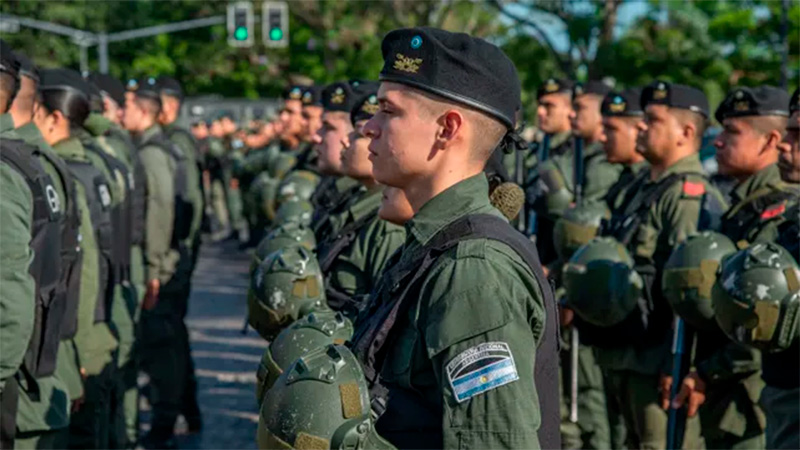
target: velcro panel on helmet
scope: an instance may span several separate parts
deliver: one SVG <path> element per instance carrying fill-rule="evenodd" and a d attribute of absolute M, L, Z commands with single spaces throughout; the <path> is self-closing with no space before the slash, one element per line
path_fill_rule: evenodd
<path fill-rule="evenodd" d="M 297 450 L 326 450 L 330 448 L 330 444 L 329 440 L 303 432 L 299 432 L 292 447 Z"/>
<path fill-rule="evenodd" d="M 719 262 L 715 260 L 701 260 L 699 268 L 670 269 L 664 273 L 665 281 L 665 286 L 676 287 L 681 290 L 686 289 L 697 289 L 699 297 L 710 298 L 711 294 L 711 290 L 714 284 L 716 271 L 719 266 Z"/>
<path fill-rule="evenodd" d="M 362 409 L 360 391 L 357 383 L 347 383 L 339 386 L 343 416 L 346 419 L 350 419 L 358 417 L 362 415 Z"/>
<path fill-rule="evenodd" d="M 800 311 L 800 292 L 795 292 L 794 294 L 790 294 L 788 301 L 784 300 L 785 311 L 778 336 L 777 343 L 778 348 L 782 350 L 788 348 L 792 345 L 792 341 L 795 339 L 798 316 L 798 312 Z"/>
<path fill-rule="evenodd" d="M 790 292 L 794 292 L 800 290 L 800 280 L 798 280 L 798 275 L 796 269 L 791 267 L 784 269 L 784 275 L 786 279 L 788 288 Z"/>
<path fill-rule="evenodd" d="M 772 339 L 779 322 L 780 316 L 780 303 L 772 301 L 759 301 L 755 303 L 755 313 L 758 317 L 758 325 L 752 331 L 752 338 L 754 342 L 770 342 Z"/>

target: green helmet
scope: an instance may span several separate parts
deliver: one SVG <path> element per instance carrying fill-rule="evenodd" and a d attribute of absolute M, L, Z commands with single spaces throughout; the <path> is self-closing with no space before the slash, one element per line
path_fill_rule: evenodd
<path fill-rule="evenodd" d="M 291 246 L 274 252 L 268 255 L 255 271 L 248 294 L 248 322 L 265 339 L 270 340 L 288 325 L 313 311 L 328 309 L 320 267 L 313 253 L 299 246 Z"/>
<path fill-rule="evenodd" d="M 284 372 L 266 393 L 261 408 L 257 436 L 259 448 L 266 449 L 390 449 L 395 448 L 379 437 L 370 418 L 371 410 L 367 384 L 359 362 L 349 349 L 341 345 L 330 345 L 312 351 L 301 357 Z"/>
<path fill-rule="evenodd" d="M 280 153 L 271 160 L 268 171 L 271 177 L 279 180 L 285 177 L 292 169 L 296 163 L 296 156 L 286 153 Z"/>
<path fill-rule="evenodd" d="M 621 322 L 636 308 L 643 286 L 643 281 L 637 272 L 633 270 L 634 262 L 622 244 L 610 237 L 600 237 L 594 239 L 577 250 L 563 269 L 563 278 L 566 291 L 566 304 L 584 320 L 594 325 L 602 327 L 610 327 Z"/>
<path fill-rule="evenodd" d="M 319 176 L 310 171 L 302 170 L 298 170 L 292 172 L 285 177 L 281 182 L 278 189 L 277 200 L 277 204 L 279 205 L 287 201 L 298 199 L 303 200 L 310 200 L 319 182 Z"/>
<path fill-rule="evenodd" d="M 258 368 L 256 393 L 259 404 L 263 398 L 263 394 L 272 386 L 277 379 L 291 364 L 311 350 L 333 344 L 342 344 L 353 335 L 353 327 L 351 322 L 340 313 L 331 311 L 320 311 L 311 313 L 297 321 L 284 330 L 271 342 L 269 347 L 264 353 Z"/>
<path fill-rule="evenodd" d="M 296 222 L 304 225 L 309 226 L 311 222 L 313 211 L 313 206 L 309 201 L 303 200 L 293 200 L 284 203 L 278 208 L 275 219 L 275 224 L 285 224 L 291 222 Z"/>
<path fill-rule="evenodd" d="M 314 233 L 309 227 L 297 222 L 288 222 L 288 223 L 280 225 L 271 230 L 262 240 L 257 247 L 253 255 L 250 270 L 251 277 L 259 264 L 271 253 L 277 250 L 291 246 L 298 245 L 310 251 L 314 250 L 316 246 L 316 241 Z"/>
<path fill-rule="evenodd" d="M 738 343 L 765 351 L 782 351 L 790 347 L 798 338 L 798 309 L 800 305 L 800 269 L 788 251 L 774 243 L 759 243 L 726 258 L 712 290 L 713 305 L 717 322 L 727 336 Z"/>
<path fill-rule="evenodd" d="M 544 187 L 544 203 L 546 207 L 548 215 L 554 217 L 561 217 L 570 206 L 574 199 L 573 194 L 564 173 L 559 166 L 559 161 L 553 159 L 549 159 L 540 164 L 538 171 L 541 183 Z"/>
<path fill-rule="evenodd" d="M 256 176 L 251 184 L 249 189 L 256 212 L 257 216 L 264 219 L 264 221 L 268 223 L 275 219 L 275 211 L 274 198 L 278 188 L 279 181 L 269 176 L 265 171 Z"/>
<path fill-rule="evenodd" d="M 690 237 L 675 248 L 664 267 L 662 278 L 662 292 L 675 312 L 695 328 L 706 330 L 717 329 L 711 295 L 711 290 L 716 278 L 716 274 L 722 258 L 737 251 L 736 247 L 730 239 L 720 233 L 709 231 L 705 231 Z"/>
<path fill-rule="evenodd" d="M 562 217 L 558 219 L 554 227 L 554 238 L 555 248 L 562 261 L 566 261 L 581 247 L 596 237 L 601 221 L 605 218 L 610 218 L 610 212 L 604 202 L 589 202 L 567 209 Z"/>

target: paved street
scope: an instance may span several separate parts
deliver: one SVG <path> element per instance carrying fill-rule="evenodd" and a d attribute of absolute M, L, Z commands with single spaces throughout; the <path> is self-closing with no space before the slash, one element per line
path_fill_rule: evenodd
<path fill-rule="evenodd" d="M 178 444 L 181 448 L 204 449 L 247 449 L 256 448 L 255 438 L 258 415 L 254 392 L 256 367 L 268 343 L 251 330 L 245 335 L 241 334 L 246 307 L 246 294 L 248 279 L 249 254 L 236 248 L 236 243 L 230 241 L 217 244 L 204 244 L 194 277 L 188 320 L 193 357 L 195 361 L 199 399 L 204 421 L 204 430 L 200 435 L 185 436 L 180 433 L 184 425 L 182 419 L 179 424 Z M 149 418 L 146 410 L 142 418 L 146 430 Z"/>

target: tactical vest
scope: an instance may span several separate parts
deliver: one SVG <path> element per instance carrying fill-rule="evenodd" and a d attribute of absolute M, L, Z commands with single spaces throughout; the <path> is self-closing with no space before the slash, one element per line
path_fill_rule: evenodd
<path fill-rule="evenodd" d="M 183 135 L 191 142 L 195 155 L 194 159 L 199 173 L 202 173 L 203 169 L 201 162 L 202 160 L 202 155 L 200 151 L 200 144 L 191 133 L 184 129 L 176 127 L 170 127 L 166 132 L 167 138 L 171 141 L 175 135 Z M 204 192 L 202 177 L 197 180 L 201 191 Z"/>
<path fill-rule="evenodd" d="M 31 229 L 31 247 L 34 251 L 34 257 L 29 270 L 35 281 L 35 316 L 33 330 L 23 362 L 24 370 L 35 378 L 53 374 L 61 335 L 62 318 L 65 307 L 61 283 L 61 224 L 64 218 L 61 201 L 51 179 L 37 159 L 40 155 L 39 150 L 20 141 L 3 139 L 1 156 L 3 160 L 21 174 L 29 186 L 33 200 L 33 217 Z"/>
<path fill-rule="evenodd" d="M 118 139 L 126 144 L 131 152 L 131 156 L 132 166 L 128 173 L 129 196 L 131 200 L 131 215 L 129 224 L 131 244 L 135 246 L 142 246 L 144 241 L 144 237 L 146 226 L 146 174 L 142 165 L 138 154 L 138 150 L 129 135 L 113 127 L 109 131 L 110 135 Z"/>
<path fill-rule="evenodd" d="M 95 154 L 102 159 L 108 171 L 113 175 L 120 174 L 124 185 L 124 198 L 111 208 L 110 216 L 113 235 L 111 253 L 112 275 L 112 284 L 119 284 L 130 281 L 131 248 L 132 242 L 131 233 L 132 201 L 130 196 L 131 188 L 130 183 L 130 173 L 124 164 L 98 147 L 92 142 L 84 142 L 83 144 L 87 151 Z M 113 183 L 117 180 L 108 180 Z"/>
<path fill-rule="evenodd" d="M 491 239 L 501 242 L 517 252 L 534 274 L 543 296 L 545 312 L 545 330 L 536 352 L 534 372 L 534 380 L 539 400 L 542 421 L 538 433 L 541 448 L 560 448 L 558 376 L 559 336 L 556 305 L 552 289 L 543 272 L 532 242 L 511 227 L 505 220 L 489 215 L 477 214 L 463 217 L 440 231 L 406 264 L 395 264 L 385 271 L 368 304 L 370 309 L 362 314 L 363 320 L 349 345 L 363 365 L 370 392 L 372 413 L 375 421 L 387 412 L 402 409 L 401 415 L 408 424 L 409 433 L 415 433 L 414 438 L 418 448 L 439 448 L 442 442 L 441 427 L 434 427 L 443 420 L 440 408 L 415 392 L 383 385 L 380 375 L 388 351 L 397 339 L 397 325 L 417 302 L 421 284 L 440 256 L 463 240 L 478 239 Z"/>
<path fill-rule="evenodd" d="M 661 341 L 672 323 L 673 315 L 658 283 L 660 276 L 654 264 L 633 255 L 635 263 L 634 269 L 641 277 L 644 283 L 642 294 L 638 307 L 621 322 L 611 327 L 600 327 L 589 323 L 575 316 L 575 325 L 581 330 L 580 337 L 582 343 L 600 348 L 615 348 L 632 345 L 631 336 L 637 336 L 633 344 L 645 347 Z M 622 211 L 614 214 L 609 222 L 605 220 L 601 223 L 600 235 L 614 237 L 626 247 L 629 247 L 651 207 L 656 202 L 676 183 L 686 181 L 688 176 L 699 176 L 706 180 L 704 174 L 694 173 L 671 174 L 657 183 L 646 188 L 640 185 L 628 190 L 628 195 L 632 198 L 627 198 Z M 711 221 L 703 218 L 702 213 L 698 230 L 707 229 L 702 223 Z M 644 172 L 636 178 L 640 184 L 648 174 Z M 702 201 L 712 196 L 707 191 Z"/>
<path fill-rule="evenodd" d="M 364 188 L 360 185 L 352 187 L 344 192 L 338 193 L 330 200 L 331 207 L 319 210 L 319 216 L 312 218 L 312 223 L 311 227 L 318 241 L 324 241 L 331 231 L 329 220 L 331 216 L 342 212 L 359 200 L 359 192 Z"/>
<path fill-rule="evenodd" d="M 61 230 L 61 280 L 60 287 L 63 291 L 62 295 L 64 299 L 64 312 L 62 317 L 61 334 L 61 339 L 71 339 L 77 333 L 77 321 L 80 296 L 80 276 L 82 268 L 83 255 L 80 250 L 80 231 L 81 219 L 77 201 L 77 194 L 74 180 L 65 162 L 61 159 L 47 152 L 42 152 L 41 156 L 48 160 L 55 168 L 58 174 L 65 193 L 65 197 L 62 202 L 62 206 L 64 217 Z"/>
<path fill-rule="evenodd" d="M 75 178 L 84 187 L 88 208 L 98 247 L 99 269 L 98 279 L 100 288 L 94 314 L 95 323 L 109 321 L 110 302 L 113 298 L 113 292 L 114 286 L 112 272 L 112 243 L 111 196 L 109 185 L 104 175 L 90 163 L 81 161 L 69 160 L 67 164 Z"/>
<path fill-rule="evenodd" d="M 177 248 L 181 246 L 181 242 L 188 238 L 190 234 L 194 207 L 188 194 L 188 181 L 187 167 L 188 161 L 180 149 L 163 134 L 159 134 L 153 141 L 154 144 L 162 148 L 173 161 L 175 164 L 175 170 L 173 175 L 175 195 L 174 197 L 175 209 L 175 217 L 171 244 L 173 248 Z"/>
<path fill-rule="evenodd" d="M 751 196 L 740 204 L 736 205 L 723 216 L 720 231 L 737 243 L 743 240 L 747 241 L 749 232 L 763 228 L 766 223 L 772 220 L 780 219 L 784 216 L 786 207 L 783 203 L 798 195 L 788 191 L 772 190 Z"/>
<path fill-rule="evenodd" d="M 340 311 L 349 318 L 355 318 L 362 308 L 367 298 L 359 296 L 360 298 L 354 297 L 333 286 L 330 281 L 330 270 L 336 260 L 343 251 L 350 247 L 357 238 L 362 228 L 377 218 L 378 207 L 361 218 L 344 226 L 341 231 L 334 236 L 330 236 L 318 246 L 317 254 L 319 258 L 321 271 L 326 278 L 326 296 L 330 307 L 336 311 Z"/>

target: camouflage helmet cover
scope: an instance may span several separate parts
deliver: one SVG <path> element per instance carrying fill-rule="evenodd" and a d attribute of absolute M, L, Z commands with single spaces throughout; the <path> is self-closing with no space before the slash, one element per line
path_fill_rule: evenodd
<path fill-rule="evenodd" d="M 572 256 L 577 249 L 589 242 L 596 236 L 602 220 L 610 217 L 610 211 L 604 202 L 588 202 L 570 208 L 565 211 L 563 216 L 557 220 L 553 231 L 556 251 L 561 260 L 566 261 Z"/>

